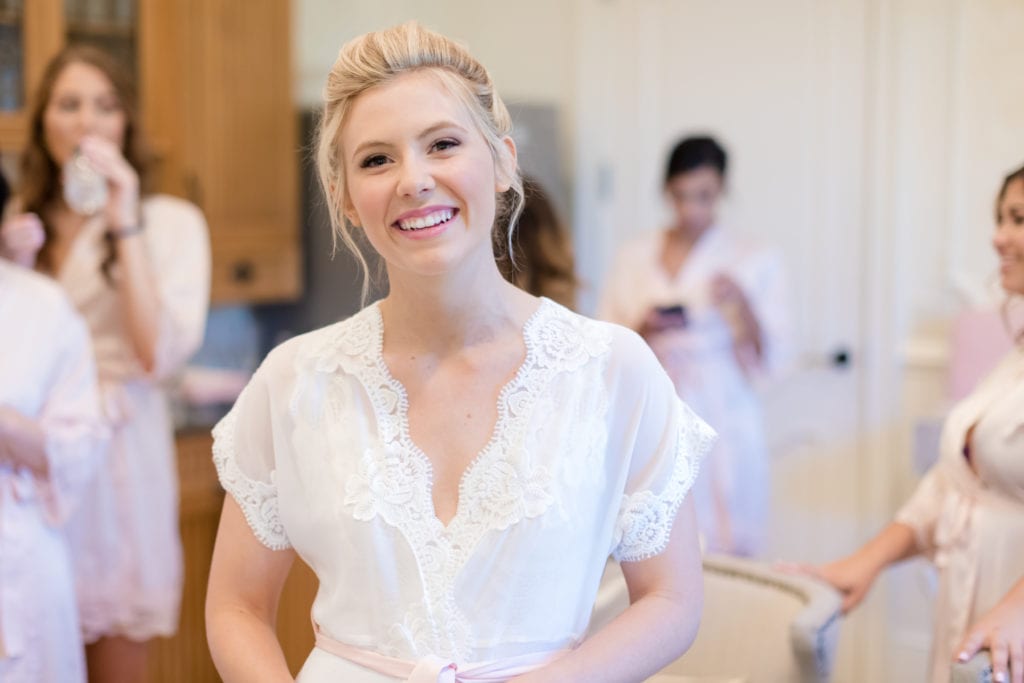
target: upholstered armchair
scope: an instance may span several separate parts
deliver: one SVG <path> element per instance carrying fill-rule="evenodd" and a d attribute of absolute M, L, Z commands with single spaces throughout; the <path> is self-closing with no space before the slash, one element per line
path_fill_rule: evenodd
<path fill-rule="evenodd" d="M 951 676 L 951 683 L 993 683 L 993 671 L 988 650 L 979 652 L 975 657 L 965 663 L 955 663 L 952 669 Z"/>
<path fill-rule="evenodd" d="M 762 562 L 710 554 L 704 558 L 705 605 L 699 634 L 693 646 L 684 656 L 650 679 L 648 683 L 824 683 L 830 679 L 839 632 L 841 599 L 832 588 L 810 578 L 781 572 Z M 629 604 L 625 584 L 617 564 L 609 563 L 597 604 L 591 628 L 595 630 L 612 619 Z"/>

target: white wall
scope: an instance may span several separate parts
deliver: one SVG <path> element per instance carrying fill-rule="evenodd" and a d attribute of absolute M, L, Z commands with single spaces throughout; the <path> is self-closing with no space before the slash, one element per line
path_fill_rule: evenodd
<path fill-rule="evenodd" d="M 293 21 L 295 60 L 297 71 L 297 102 L 303 106 L 319 105 L 323 82 L 343 43 L 357 35 L 414 19 L 463 43 L 488 68 L 502 97 L 508 102 L 548 103 L 559 107 L 564 176 L 563 185 L 571 188 L 571 144 L 575 115 L 575 54 L 576 26 L 574 4 L 568 1 L 520 0 L 499 3 L 489 0 L 387 0 L 296 0 Z"/>

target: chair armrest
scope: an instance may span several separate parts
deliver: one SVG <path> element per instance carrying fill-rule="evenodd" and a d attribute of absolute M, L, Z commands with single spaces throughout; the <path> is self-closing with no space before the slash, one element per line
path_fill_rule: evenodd
<path fill-rule="evenodd" d="M 703 559 L 704 570 L 722 575 L 734 576 L 771 586 L 776 589 L 792 594 L 804 604 L 804 608 L 799 612 L 790 625 L 789 641 L 803 668 L 803 680 L 827 681 L 831 672 L 837 645 L 841 618 L 841 597 L 833 587 L 807 576 L 784 573 L 766 563 L 737 557 L 708 554 Z"/>
<path fill-rule="evenodd" d="M 990 654 L 987 650 L 981 650 L 972 659 L 965 663 L 955 662 L 951 670 L 951 683 L 993 683 L 993 672 Z"/>

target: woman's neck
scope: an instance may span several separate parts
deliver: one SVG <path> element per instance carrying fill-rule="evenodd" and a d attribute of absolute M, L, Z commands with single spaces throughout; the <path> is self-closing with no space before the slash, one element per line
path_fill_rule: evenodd
<path fill-rule="evenodd" d="M 389 272 L 390 292 L 380 305 L 386 326 L 386 344 L 391 350 L 407 348 L 438 355 L 448 355 L 477 343 L 488 342 L 505 333 L 518 334 L 538 304 L 537 299 L 505 281 L 492 260 L 475 268 L 463 268 L 459 272 L 433 276 L 423 276 Z"/>
<path fill-rule="evenodd" d="M 670 239 L 677 244 L 689 248 L 696 244 L 698 241 L 712 229 L 713 224 L 700 228 L 696 228 L 674 225 L 667 231 Z"/>

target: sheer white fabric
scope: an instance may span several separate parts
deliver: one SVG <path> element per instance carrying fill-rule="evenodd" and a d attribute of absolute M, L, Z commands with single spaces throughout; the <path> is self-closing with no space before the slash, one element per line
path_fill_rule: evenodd
<path fill-rule="evenodd" d="M 573 647 L 583 638 L 608 553 L 626 561 L 644 559 L 664 550 L 674 514 L 697 475 L 699 463 L 714 433 L 682 403 L 648 347 L 632 331 L 581 317 L 544 299 L 523 330 L 527 353 L 524 363 L 500 395 L 494 435 L 463 475 L 457 512 L 447 527 L 436 517 L 431 496 L 432 465 L 409 436 L 406 392 L 387 370 L 382 354 L 384 329 L 377 304 L 349 319 L 284 343 L 269 355 L 228 416 L 215 428 L 214 458 L 223 484 L 240 505 L 257 539 L 272 549 L 294 548 L 321 579 L 312 614 L 328 637 L 408 661 L 435 654 L 459 662 L 488 661 Z M 367 682 L 391 680 L 318 650 L 312 654 L 299 680 Z"/>
<path fill-rule="evenodd" d="M 761 410 L 754 385 L 736 359 L 729 326 L 711 299 L 711 282 L 720 273 L 732 278 L 745 293 L 763 330 L 763 371 L 773 372 L 787 363 L 788 301 L 781 258 L 776 252 L 747 245 L 720 227 L 713 227 L 695 244 L 676 277 L 669 277 L 661 263 L 664 232 L 649 232 L 626 244 L 618 253 L 602 295 L 600 318 L 636 329 L 653 307 L 685 305 L 688 319 L 687 328 L 664 331 L 647 340 L 675 385 L 678 394 L 720 434 L 711 457 L 693 491 L 702 534 L 708 550 L 753 555 L 759 550 L 765 534 L 770 476 Z"/>
<path fill-rule="evenodd" d="M 170 412 L 160 381 L 177 370 L 202 342 L 209 296 L 210 258 L 206 224 L 197 207 L 169 196 L 153 196 L 142 201 L 143 239 L 148 253 L 159 298 L 158 343 L 155 373 L 147 374 L 139 362 L 128 333 L 121 296 L 100 270 L 107 251 L 102 238 L 106 228 L 101 216 L 87 222 L 73 244 L 57 279 L 87 322 L 96 356 L 104 411 L 113 428 L 109 457 L 81 510 L 68 524 L 82 622 L 87 643 L 106 635 L 121 635 L 137 640 L 175 633 L 182 587 L 182 563 L 178 521 L 178 489 Z M 113 279 L 121 277 L 115 264 Z"/>
<path fill-rule="evenodd" d="M 1024 428 L 1024 349 L 1014 349 L 976 390 L 953 409 L 944 424 L 939 461 L 924 478 L 913 496 L 895 518 L 915 530 L 919 545 L 932 556 L 941 573 L 934 617 L 934 638 L 930 680 L 936 683 L 949 681 L 950 662 L 968 627 L 992 608 L 1024 574 Z M 969 463 L 963 453 L 965 441 L 973 425 Z"/>
<path fill-rule="evenodd" d="M 49 279 L 0 259 L 0 381 L 0 403 L 37 422 L 44 431 L 49 475 L 43 480 L 27 469 L 0 460 L 0 679 L 6 683 L 62 683 L 86 680 L 69 554 L 61 528 L 101 463 L 107 434 L 100 412 L 95 370 L 86 329 L 59 289 Z"/>

